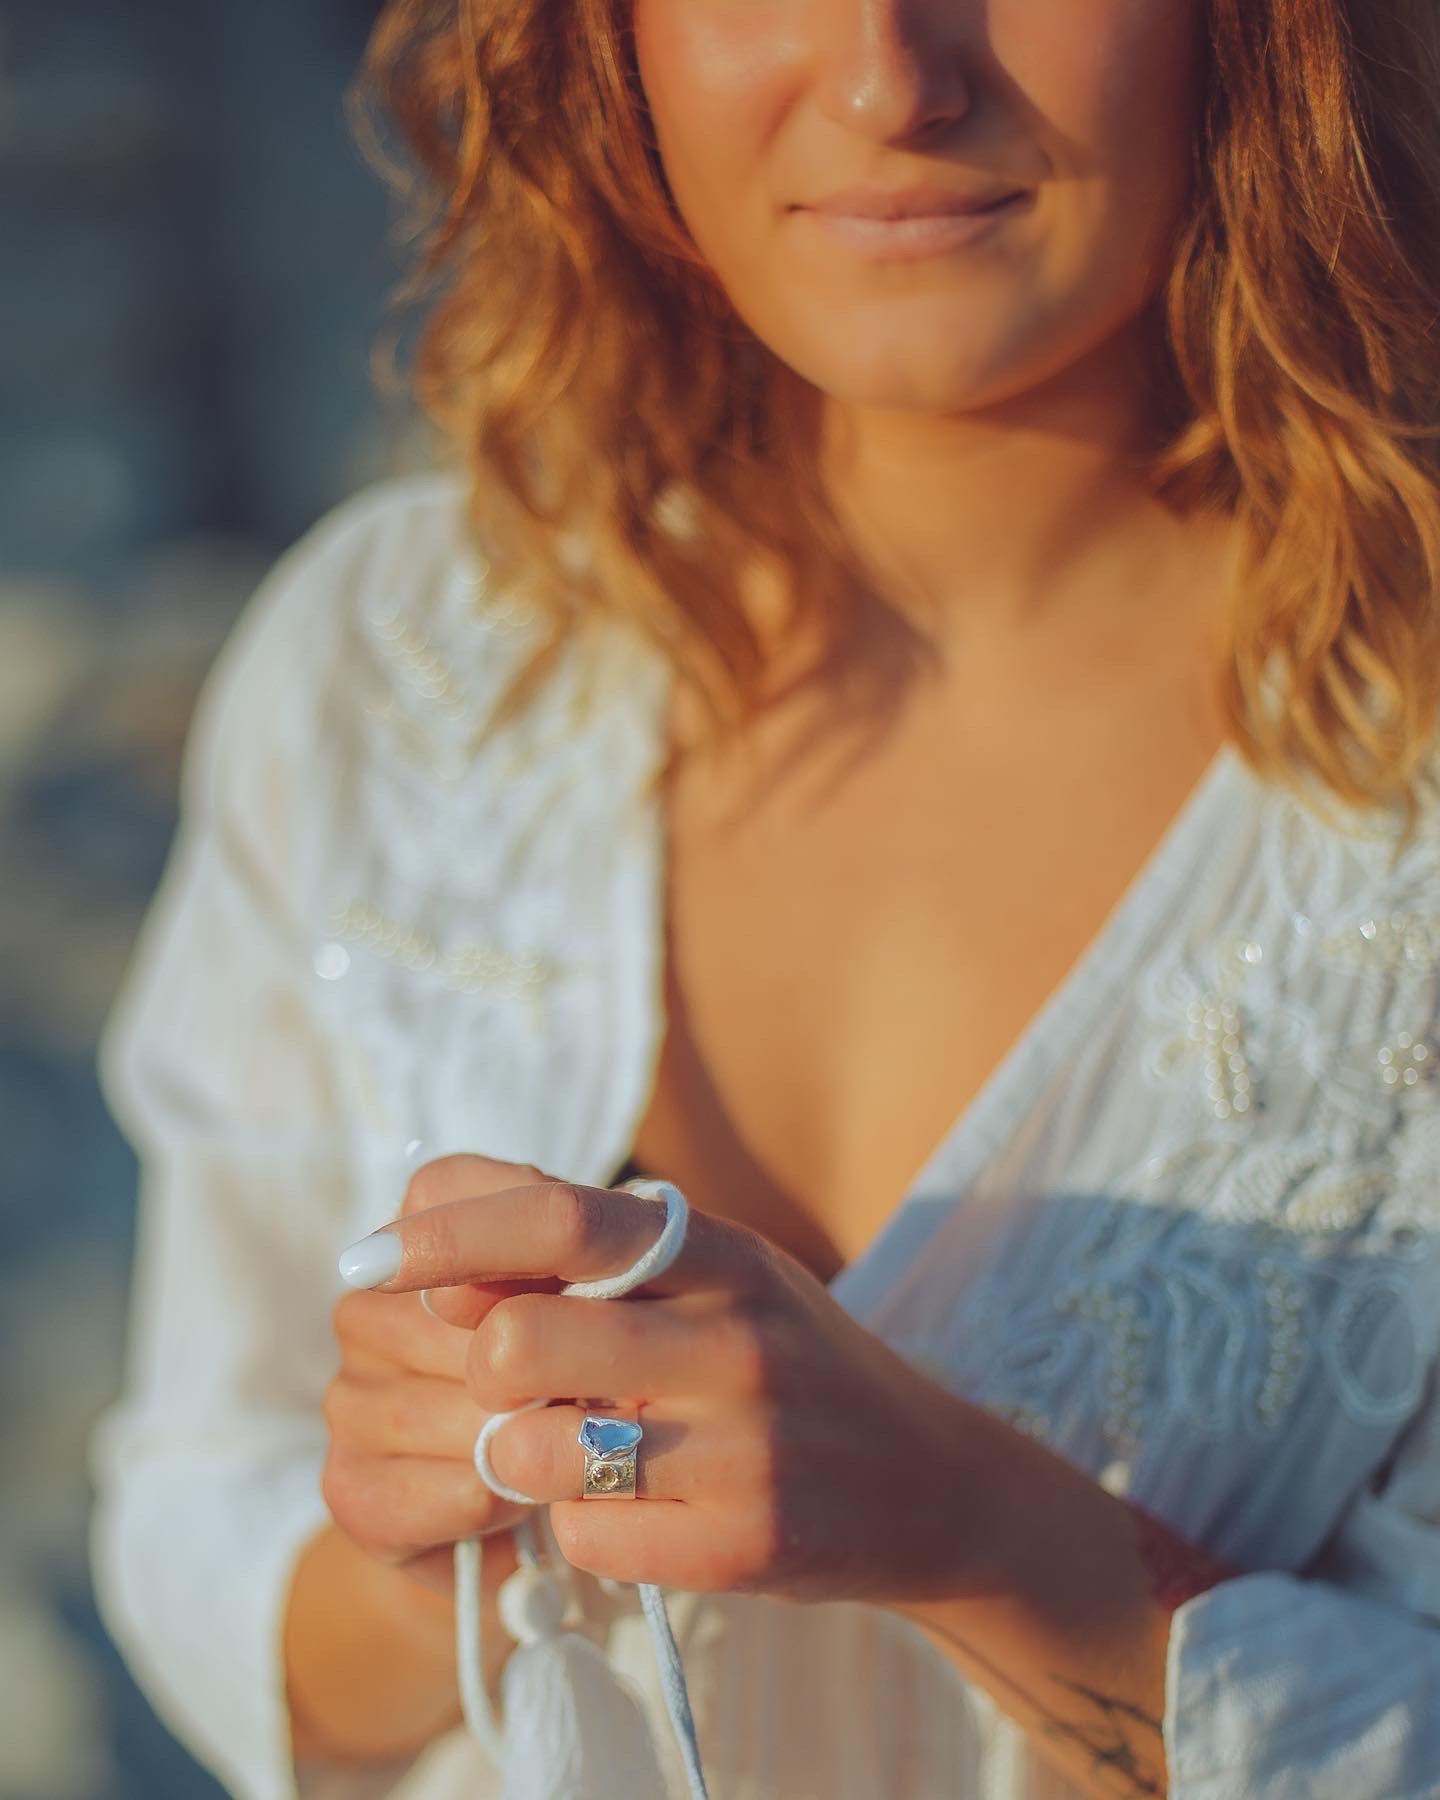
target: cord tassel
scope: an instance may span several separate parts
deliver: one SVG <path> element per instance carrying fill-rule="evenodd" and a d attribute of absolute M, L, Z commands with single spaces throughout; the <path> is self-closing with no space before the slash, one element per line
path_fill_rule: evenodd
<path fill-rule="evenodd" d="M 623 1770 L 624 1792 L 641 1800 L 666 1800 L 667 1788 L 643 1706 L 592 1639 L 561 1625 L 567 1598 L 555 1574 L 539 1566 L 520 1566 L 501 1585 L 496 1600 L 501 1619 L 516 1643 L 502 1674 L 505 1723 L 503 1766 L 503 1800 L 614 1800 L 616 1775 Z"/>

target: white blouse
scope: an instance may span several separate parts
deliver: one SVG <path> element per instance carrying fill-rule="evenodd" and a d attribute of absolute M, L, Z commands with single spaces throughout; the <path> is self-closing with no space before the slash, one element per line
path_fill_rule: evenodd
<path fill-rule="evenodd" d="M 186 745 L 178 835 L 99 1045 L 102 1090 L 141 1160 L 139 1230 L 124 1390 L 94 1427 L 92 1558 L 103 1617 L 161 1718 L 243 1800 L 480 1800 L 497 1792 L 495 1765 L 462 1725 L 384 1767 L 292 1769 L 279 1628 L 293 1559 L 329 1516 L 320 1490 L 340 1248 L 394 1218 L 415 1161 L 470 1148 L 607 1186 L 634 1144 L 663 1033 L 660 812 L 639 790 L 661 751 L 668 668 L 629 626 L 595 622 L 575 637 L 538 703 L 475 755 L 468 743 L 533 621 L 486 595 L 484 561 L 465 547 L 460 478 L 442 473 L 381 482 L 338 508 L 281 560 L 248 606 L 206 681 Z M 840 1304 L 915 1362 L 1246 1571 L 1178 1608 L 1171 1630 L 1162 1731 L 1175 1800 L 1403 1800 L 1440 1791 L 1440 805 L 1394 867 L 1388 824 L 1325 818 L 1255 776 L 1224 748 L 1094 939 L 918 1173 L 904 1202 L 830 1286 Z M 917 1628 L 878 1607 L 667 1592 L 714 1800 L 1058 1800 L 1080 1792 Z M 617 1599 L 607 1629 L 612 1662 L 635 1683 L 684 1792 L 644 1616 Z"/>

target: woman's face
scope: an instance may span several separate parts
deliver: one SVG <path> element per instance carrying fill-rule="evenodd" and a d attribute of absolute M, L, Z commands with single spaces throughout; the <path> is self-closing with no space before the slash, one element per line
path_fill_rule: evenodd
<path fill-rule="evenodd" d="M 831 397 L 861 406 L 958 413 L 1009 398 L 1057 373 L 1131 321 L 1164 278 L 1166 245 L 1186 195 L 1203 85 L 1205 0 L 633 0 L 638 64 L 670 190 L 690 232 L 741 316 L 779 358 Z M 974 236 L 902 256 L 897 232 L 859 242 L 860 226 L 825 221 L 814 205 L 853 187 L 896 191 L 921 184 L 972 199 L 1021 191 L 1022 198 L 985 219 L 945 228 Z"/>

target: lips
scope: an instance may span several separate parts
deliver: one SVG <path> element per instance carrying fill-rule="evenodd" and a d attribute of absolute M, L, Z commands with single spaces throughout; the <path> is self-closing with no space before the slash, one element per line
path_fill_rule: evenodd
<path fill-rule="evenodd" d="M 793 209 L 796 231 L 821 246 L 822 255 L 841 254 L 849 267 L 857 260 L 860 264 L 901 266 L 938 258 L 962 255 L 1004 233 L 1009 220 L 1024 212 L 1034 199 L 1033 190 L 1019 190 L 995 197 L 970 195 L 906 196 L 908 204 L 948 208 L 926 212 L 896 211 L 896 194 L 879 196 L 873 191 L 865 197 L 833 195 L 825 205 Z M 858 203 L 881 206 L 878 214 L 838 210 Z"/>
<path fill-rule="evenodd" d="M 862 218 L 884 221 L 926 217 L 961 216 L 989 211 L 1018 196 L 1024 190 L 1009 188 L 966 192 L 934 186 L 917 186 L 905 189 L 853 188 L 837 192 L 805 208 L 828 216 Z"/>

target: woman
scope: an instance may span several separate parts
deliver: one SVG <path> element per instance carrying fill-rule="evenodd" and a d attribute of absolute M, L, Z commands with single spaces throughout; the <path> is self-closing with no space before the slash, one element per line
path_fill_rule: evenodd
<path fill-rule="evenodd" d="M 1440 1105 L 1440 802 L 1435 798 L 1440 549 L 1433 325 L 1440 288 L 1440 24 L 1420 0 L 801 0 L 797 3 L 402 0 L 378 24 L 369 73 L 437 197 L 422 268 L 437 285 L 417 388 L 454 448 L 455 471 L 381 484 L 340 509 L 279 565 L 217 663 L 191 733 L 179 843 L 101 1049 L 107 1096 L 144 1155 L 129 1387 L 96 1434 L 96 1571 L 105 1614 L 161 1713 L 239 1795 L 495 1794 L 499 1751 L 467 1731 L 457 1689 L 455 1544 L 481 1542 L 489 1698 L 503 1702 L 512 1644 L 495 1606 L 521 1520 L 546 1528 L 584 1630 L 643 1702 L 675 1792 L 682 1777 L 636 1583 L 668 1592 L 710 1790 L 715 1796 L 1440 1795 Z M 626 1305 L 561 1290 L 627 1268 L 656 1238 L 654 1200 L 616 1185 L 637 1170 L 675 1183 L 692 1209 L 678 1259 Z M 640 1423 L 635 1499 L 593 1505 L 576 1430 L 591 1407 Z M 503 1499 L 472 1461 L 477 1428 L 506 1412 L 489 1444 Z M 588 1767 L 586 1792 L 628 1792 L 624 1769 Z"/>

